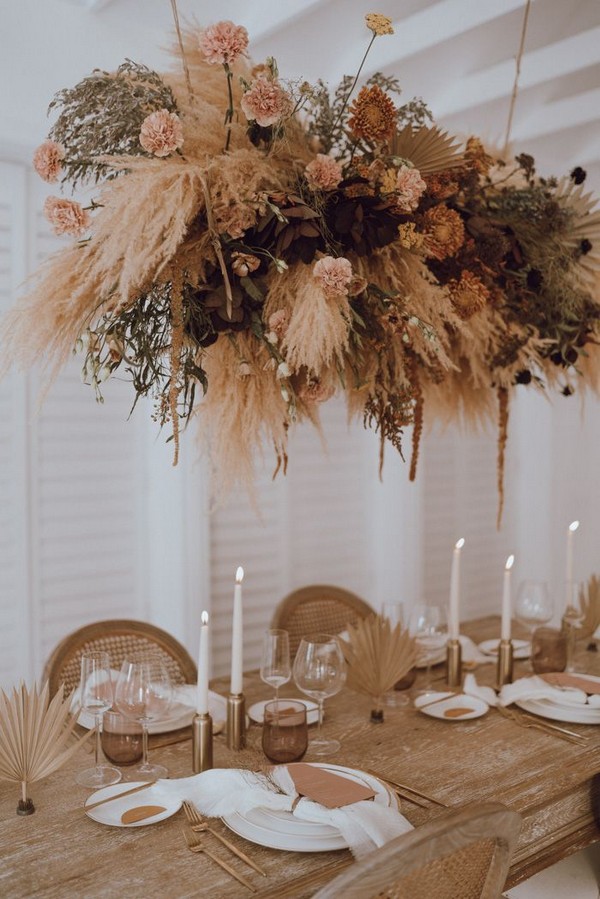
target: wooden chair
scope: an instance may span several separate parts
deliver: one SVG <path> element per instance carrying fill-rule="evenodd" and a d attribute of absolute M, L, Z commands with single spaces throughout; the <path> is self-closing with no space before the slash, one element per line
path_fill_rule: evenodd
<path fill-rule="evenodd" d="M 91 651 L 106 651 L 109 655 L 111 668 L 119 670 L 123 661 L 134 652 L 148 650 L 155 651 L 161 656 L 174 684 L 197 682 L 197 668 L 187 651 L 176 639 L 163 630 L 151 624 L 133 620 L 107 620 L 86 625 L 64 638 L 53 651 L 45 666 L 42 682 L 48 680 L 50 697 L 56 693 L 61 683 L 65 686 L 65 695 L 71 692 L 79 685 L 81 654 Z"/>
<path fill-rule="evenodd" d="M 311 633 L 320 633 L 337 634 L 343 632 L 349 622 L 354 624 L 358 620 L 374 613 L 373 609 L 362 599 L 350 591 L 330 585 L 312 585 L 295 590 L 287 595 L 276 608 L 271 623 L 271 627 L 285 629 L 290 633 L 290 652 L 293 660 L 302 636 Z"/>
<path fill-rule="evenodd" d="M 476 805 L 447 813 L 429 823 L 391 841 L 354 864 L 314 895 L 313 899 L 430 899 L 499 899 L 508 873 L 511 855 L 521 826 L 521 816 L 503 805 L 490 802 Z"/>

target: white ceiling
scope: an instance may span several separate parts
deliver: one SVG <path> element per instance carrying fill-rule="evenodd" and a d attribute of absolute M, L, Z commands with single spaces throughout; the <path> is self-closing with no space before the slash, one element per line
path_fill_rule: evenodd
<path fill-rule="evenodd" d="M 364 71 L 382 70 L 400 77 L 405 99 L 418 94 L 428 102 L 437 120 L 455 133 L 477 133 L 489 142 L 503 143 L 523 18 L 525 0 L 371 0 L 225 0 L 217 5 L 206 0 L 178 0 L 181 17 L 206 24 L 227 17 L 249 28 L 251 55 L 257 60 L 276 55 L 282 77 L 322 78 L 334 84 L 342 74 L 355 72 L 370 35 L 363 23 L 365 12 L 378 11 L 392 17 L 397 33 L 377 39 Z M 15 152 L 35 146 L 46 133 L 45 109 L 55 90 L 71 85 L 95 67 L 112 69 L 127 56 L 160 69 L 170 65 L 164 47 L 169 43 L 172 20 L 169 0 L 0 0 L 0 81 L 5 87 L 0 98 L 0 150 Z M 563 174 L 578 163 L 588 169 L 590 186 L 600 193 L 600 0 L 532 0 L 520 85 L 512 130 L 514 150 L 532 153 L 543 173 Z"/>

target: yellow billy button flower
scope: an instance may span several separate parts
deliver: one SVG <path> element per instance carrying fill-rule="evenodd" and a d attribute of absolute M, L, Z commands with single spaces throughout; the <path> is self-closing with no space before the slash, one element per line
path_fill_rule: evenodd
<path fill-rule="evenodd" d="M 372 31 L 374 35 L 382 35 L 393 34 L 394 30 L 392 26 L 392 20 L 382 14 L 374 13 L 370 13 L 365 16 L 365 21 L 368 28 Z"/>

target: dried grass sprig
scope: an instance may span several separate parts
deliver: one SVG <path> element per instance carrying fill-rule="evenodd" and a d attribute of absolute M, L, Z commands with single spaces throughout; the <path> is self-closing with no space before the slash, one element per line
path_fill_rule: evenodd
<path fill-rule="evenodd" d="M 27 805 L 27 785 L 49 776 L 73 756 L 93 731 L 70 745 L 77 717 L 71 714 L 71 699 L 63 697 L 62 686 L 50 702 L 47 682 L 40 692 L 36 684 L 29 690 L 23 682 L 19 688 L 14 688 L 10 696 L 0 690 L 0 780 L 21 783 L 22 803 Z"/>
<path fill-rule="evenodd" d="M 377 707 L 380 707 L 381 697 L 409 672 L 416 662 L 417 652 L 415 640 L 398 624 L 392 628 L 389 620 L 375 614 L 347 626 L 348 640 L 339 640 L 348 668 L 347 683 L 350 688 L 373 697 Z"/>

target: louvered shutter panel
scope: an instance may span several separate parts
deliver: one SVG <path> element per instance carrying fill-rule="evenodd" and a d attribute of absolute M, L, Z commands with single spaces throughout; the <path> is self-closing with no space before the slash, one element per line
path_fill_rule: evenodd
<path fill-rule="evenodd" d="M 26 485 L 28 462 L 26 447 L 27 392 L 26 379 L 13 371 L 0 382 L 0 523 L 0 686 L 6 689 L 21 678 L 30 678 L 32 661 L 29 644 L 30 625 L 27 568 L 27 518 L 28 496 Z M 12 304 L 19 284 L 25 276 L 26 225 L 25 220 L 25 169 L 15 164 L 0 163 L 0 313 L 4 313 Z"/>
<path fill-rule="evenodd" d="M 82 383 L 81 373 L 82 356 L 71 359 L 52 386 L 32 426 L 32 550 L 34 559 L 33 610 L 39 629 L 37 656 L 42 661 L 63 636 L 89 621 L 120 617 L 138 617 L 140 612 L 139 579 L 139 512 L 140 490 L 136 416 L 127 422 L 132 402 L 131 385 L 112 378 L 103 388 L 105 403 L 96 404 L 93 388 Z M 36 267 L 49 252 L 64 245 L 64 240 L 52 236 L 42 213 L 44 189 L 36 178 L 32 183 L 32 200 L 34 209 L 33 262 Z"/>

